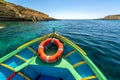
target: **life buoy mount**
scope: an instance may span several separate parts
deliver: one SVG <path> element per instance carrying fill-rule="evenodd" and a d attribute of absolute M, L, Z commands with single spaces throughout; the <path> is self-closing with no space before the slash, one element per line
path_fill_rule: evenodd
<path fill-rule="evenodd" d="M 38 53 L 42 61 L 49 63 L 55 62 L 62 56 L 63 50 L 63 45 L 58 39 L 54 38 L 49 38 L 41 42 L 38 48 Z M 44 47 L 50 43 L 54 43 L 58 48 L 57 52 L 53 55 L 51 56 L 46 55 L 44 52 Z"/>

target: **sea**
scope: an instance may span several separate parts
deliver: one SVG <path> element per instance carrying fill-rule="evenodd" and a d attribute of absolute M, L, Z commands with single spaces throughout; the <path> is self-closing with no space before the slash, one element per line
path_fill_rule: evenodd
<path fill-rule="evenodd" d="M 9 53 L 14 50 L 21 45 L 31 40 L 46 34 L 48 34 L 52 32 L 53 28 L 55 28 L 56 33 L 57 33 L 64 36 L 72 41 L 82 48 L 87 54 L 88 56 L 97 66 L 103 73 L 107 78 L 109 80 L 120 80 L 120 20 L 56 20 L 54 21 L 40 21 L 36 22 L 24 21 L 16 21 L 18 22 L 10 21 L 0 22 L 0 57 L 4 56 L 4 55 Z"/>

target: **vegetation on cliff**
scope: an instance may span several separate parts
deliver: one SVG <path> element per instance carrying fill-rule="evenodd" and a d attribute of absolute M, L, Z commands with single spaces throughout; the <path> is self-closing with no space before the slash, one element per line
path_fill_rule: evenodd
<path fill-rule="evenodd" d="M 48 16 L 48 15 L 41 12 L 36 11 L 31 9 L 22 7 L 23 6 L 16 5 L 12 3 L 6 2 L 2 0 L 0 0 L 0 20 L 12 20 L 19 21 L 23 20 L 28 21 L 26 20 L 30 21 L 34 21 L 45 20 L 51 20 L 54 19 Z"/>

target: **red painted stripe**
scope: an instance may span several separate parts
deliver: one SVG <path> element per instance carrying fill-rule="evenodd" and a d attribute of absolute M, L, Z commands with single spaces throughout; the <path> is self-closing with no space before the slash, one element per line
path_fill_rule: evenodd
<path fill-rule="evenodd" d="M 18 72 L 15 72 L 11 74 L 7 79 L 7 80 L 11 80 L 16 74 Z"/>

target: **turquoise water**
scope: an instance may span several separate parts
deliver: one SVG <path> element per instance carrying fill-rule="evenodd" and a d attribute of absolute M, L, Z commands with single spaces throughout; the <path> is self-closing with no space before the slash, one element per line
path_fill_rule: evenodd
<path fill-rule="evenodd" d="M 19 46 L 33 39 L 52 32 L 52 27 L 56 27 L 56 32 L 66 37 L 74 42 L 78 45 L 84 50 L 86 51 L 88 55 L 91 59 L 100 69 L 105 75 L 108 79 L 109 80 L 119 80 L 120 78 L 120 37 L 120 20 L 79 20 L 61 20 L 57 21 L 52 21 L 34 22 L 0 22 L 0 57 L 1 57 L 10 52 L 14 50 Z"/>

